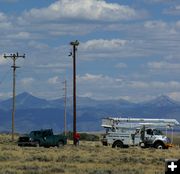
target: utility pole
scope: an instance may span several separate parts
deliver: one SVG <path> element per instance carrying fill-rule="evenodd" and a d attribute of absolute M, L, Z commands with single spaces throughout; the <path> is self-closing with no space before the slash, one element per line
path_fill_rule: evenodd
<path fill-rule="evenodd" d="M 66 114 L 67 116 L 66 112 L 67 114 L 66 110 L 67 96 L 67 81 L 66 80 L 62 83 L 64 83 L 64 89 L 63 87 L 64 91 L 64 135 L 66 135 L 67 131 L 67 130 L 66 123 L 67 125 L 66 120 Z"/>
<path fill-rule="evenodd" d="M 18 52 L 16 54 L 12 54 L 8 55 L 4 54 L 4 58 L 6 59 L 7 58 L 11 58 L 13 61 L 13 65 L 10 67 L 13 68 L 13 94 L 12 109 L 12 141 L 14 141 L 14 126 L 15 128 L 14 124 L 15 110 L 15 104 L 16 88 L 16 69 L 21 67 L 16 66 L 16 60 L 19 58 L 25 58 L 25 54 L 23 55 L 19 55 Z"/>
<path fill-rule="evenodd" d="M 75 146 L 76 144 L 77 143 L 75 138 L 76 132 L 76 57 L 77 47 L 79 44 L 78 40 L 77 40 L 73 42 L 70 42 L 70 46 L 71 44 L 73 48 L 72 52 L 73 62 L 73 140 Z"/>

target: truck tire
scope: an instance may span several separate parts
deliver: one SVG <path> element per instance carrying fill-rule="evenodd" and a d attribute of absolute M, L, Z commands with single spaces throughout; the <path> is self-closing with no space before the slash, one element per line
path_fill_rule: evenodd
<path fill-rule="evenodd" d="M 122 141 L 118 140 L 119 141 L 115 141 L 112 146 L 112 148 L 123 148 L 124 146 Z"/>
<path fill-rule="evenodd" d="M 165 147 L 163 143 L 161 142 L 156 142 L 154 146 L 156 149 L 165 149 Z"/>
<path fill-rule="evenodd" d="M 64 144 L 63 141 L 59 141 L 57 145 L 57 147 L 61 147 L 65 145 Z"/>

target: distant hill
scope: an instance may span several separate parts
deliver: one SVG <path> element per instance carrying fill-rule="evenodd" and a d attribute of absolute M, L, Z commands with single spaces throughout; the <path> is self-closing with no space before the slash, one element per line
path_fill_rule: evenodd
<path fill-rule="evenodd" d="M 147 102 L 139 103 L 133 103 L 122 99 L 118 100 L 95 100 L 90 98 L 84 97 L 77 97 L 77 131 L 97 131 L 101 130 L 101 119 L 108 116 L 117 117 L 133 117 L 156 118 L 174 118 L 180 121 L 180 103 L 166 96 L 160 96 L 155 99 Z M 63 131 L 64 115 L 64 102 L 63 98 L 58 99 L 54 100 L 47 100 L 36 97 L 26 92 L 19 94 L 16 98 L 16 104 L 15 125 L 16 131 L 21 132 L 27 132 L 34 129 L 49 128 L 53 128 L 56 132 Z M 11 111 L 12 99 L 8 99 L 0 102 L 0 131 L 11 131 Z M 67 119 L 68 129 L 72 131 L 72 122 L 73 118 L 72 113 L 72 98 L 67 98 Z"/>
<path fill-rule="evenodd" d="M 157 98 L 152 100 L 145 103 L 143 104 L 148 106 L 152 105 L 150 106 L 161 107 L 176 107 L 180 106 L 180 103 L 174 100 L 167 96 L 163 95 L 162 95 L 158 97 Z"/>
<path fill-rule="evenodd" d="M 16 108 L 19 109 L 36 108 L 43 108 L 48 107 L 48 106 L 50 107 L 52 106 L 49 106 L 49 102 L 50 101 L 46 101 L 48 100 L 38 98 L 26 92 L 22 93 L 16 96 Z M 7 110 L 12 107 L 12 98 L 9 99 L 4 101 L 1 101 L 0 104 L 0 108 L 3 109 Z"/>

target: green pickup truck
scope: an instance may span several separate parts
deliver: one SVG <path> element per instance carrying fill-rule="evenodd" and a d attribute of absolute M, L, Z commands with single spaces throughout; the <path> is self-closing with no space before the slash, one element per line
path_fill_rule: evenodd
<path fill-rule="evenodd" d="M 18 140 L 18 146 L 32 146 L 37 147 L 41 146 L 45 147 L 58 146 L 56 147 L 65 146 L 63 145 L 67 144 L 67 137 L 62 134 L 58 135 L 54 135 L 52 129 L 45 129 L 43 130 L 31 131 L 30 134 L 29 134 L 25 136 L 20 136 Z"/>

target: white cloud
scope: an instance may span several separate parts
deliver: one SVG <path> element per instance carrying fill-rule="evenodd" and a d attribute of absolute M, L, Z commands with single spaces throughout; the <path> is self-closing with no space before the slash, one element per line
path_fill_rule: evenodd
<path fill-rule="evenodd" d="M 2 31 L 6 29 L 6 30 L 10 28 L 11 27 L 12 27 L 11 21 L 10 23 L 8 20 L 8 18 L 4 13 L 0 12 L 0 30 L 2 30 Z"/>
<path fill-rule="evenodd" d="M 35 65 L 36 68 L 47 69 L 51 69 L 52 72 L 61 72 L 65 71 L 65 69 L 72 66 L 72 64 L 68 63 L 49 63 L 45 64 Z"/>
<path fill-rule="evenodd" d="M 90 51 L 95 50 L 102 50 L 100 51 L 105 50 L 103 51 L 107 50 L 107 51 L 111 50 L 115 50 L 119 49 L 119 48 L 124 46 L 128 44 L 130 42 L 126 40 L 116 39 L 109 40 L 101 39 L 93 39 L 95 40 L 90 40 L 86 42 L 81 44 L 80 47 L 83 49 L 81 50 L 86 50 Z"/>
<path fill-rule="evenodd" d="M 93 95 L 93 93 L 91 92 L 87 92 L 78 96 L 83 97 L 90 97 L 90 99 Z"/>
<path fill-rule="evenodd" d="M 49 78 L 48 81 L 49 84 L 59 84 L 60 82 L 60 80 L 58 76 L 54 76 L 56 77 Z"/>
<path fill-rule="evenodd" d="M 179 55 L 179 49 L 178 44 L 179 46 L 180 29 L 180 25 L 179 21 L 171 22 L 169 22 L 165 20 L 154 20 L 152 21 L 146 21 L 141 23 L 127 24 L 112 24 L 106 27 L 105 30 L 111 32 L 115 31 L 121 33 L 125 33 L 125 35 L 128 35 L 127 38 L 130 38 L 129 42 L 123 47 L 119 51 L 119 56 L 124 57 L 150 57 L 148 56 L 155 57 L 164 57 L 167 55 Z M 113 54 L 112 57 L 114 57 Z"/>
<path fill-rule="evenodd" d="M 8 62 L 4 57 L 3 53 L 1 56 L 0 54 L 0 65 L 7 64 Z"/>
<path fill-rule="evenodd" d="M 83 76 L 78 76 L 77 78 L 79 83 L 82 84 L 87 84 L 88 87 L 90 83 L 91 84 L 96 85 L 100 88 L 102 87 L 104 88 L 108 88 L 110 87 L 111 89 L 120 88 L 131 89 L 129 88 L 140 89 L 164 89 L 180 89 L 180 82 L 176 81 L 170 81 L 166 82 L 160 81 L 142 81 L 124 80 L 119 78 L 115 78 L 108 76 L 107 76 L 100 74 L 96 75 L 90 74 L 86 74 Z"/>
<path fill-rule="evenodd" d="M 117 68 L 127 68 L 127 64 L 123 63 L 118 63 L 118 64 L 114 66 Z"/>
<path fill-rule="evenodd" d="M 105 39 L 94 39 L 92 40 L 88 40 L 87 42 L 81 43 L 80 42 L 79 49 L 80 57 L 82 57 L 84 61 L 85 60 L 104 59 L 113 59 L 130 58 L 135 57 L 133 58 L 139 57 L 137 58 L 147 57 L 155 53 L 156 53 L 156 49 L 153 49 L 150 48 L 150 43 L 149 43 L 144 40 L 133 40 L 113 39 L 109 39 L 111 40 Z M 152 45 L 153 48 L 154 48 L 154 45 Z M 158 53 L 160 52 L 158 51 L 157 51 Z"/>
<path fill-rule="evenodd" d="M 0 93 L 0 98 L 2 99 L 6 99 L 12 97 L 12 92 L 5 92 L 7 93 L 3 92 L 5 93 Z"/>
<path fill-rule="evenodd" d="M 16 34 L 11 34 L 7 36 L 8 38 L 13 39 L 28 39 L 32 38 L 31 34 L 28 32 L 20 32 Z"/>
<path fill-rule="evenodd" d="M 145 53 L 142 48 L 143 44 L 142 42 L 132 40 L 114 39 L 92 39 L 94 40 L 89 40 L 85 42 L 79 44 L 79 51 L 80 59 L 82 56 L 83 60 L 105 59 L 115 59 L 131 57 L 138 57 L 147 56 L 147 52 Z M 137 47 L 141 47 L 141 51 L 139 48 Z"/>
<path fill-rule="evenodd" d="M 164 94 L 166 95 L 174 92 L 180 90 L 180 82 L 178 81 L 173 80 L 169 81 L 158 81 L 136 80 L 124 79 L 115 77 L 111 77 L 106 75 L 98 74 L 84 74 L 86 75 L 78 76 L 77 81 L 78 96 L 87 96 L 98 99 L 115 99 L 121 98 L 128 99 L 134 101 L 142 101 L 148 99 L 150 99 L 158 95 Z"/>
<path fill-rule="evenodd" d="M 45 29 L 47 30 L 49 35 L 55 37 L 65 35 L 69 35 L 67 36 L 72 35 L 70 36 L 79 35 L 84 35 L 90 33 L 98 28 L 100 28 L 100 25 L 98 24 L 91 24 L 93 23 L 89 24 L 78 23 L 72 27 L 72 25 L 70 24 L 52 24 L 51 22 L 51 25 L 47 24 L 41 24 L 42 29 L 43 28 L 47 28 Z"/>
<path fill-rule="evenodd" d="M 12 24 L 9 22 L 0 22 L 0 30 L 6 30 L 4 29 L 9 30 L 10 28 L 11 26 L 12 28 Z"/>
<path fill-rule="evenodd" d="M 146 27 L 144 28 L 152 29 L 156 29 L 161 30 L 166 29 L 168 25 L 167 24 L 166 22 L 162 21 L 146 21 L 144 25 Z"/>
<path fill-rule="evenodd" d="M 180 29 L 180 20 L 176 22 L 176 26 L 179 30 Z"/>
<path fill-rule="evenodd" d="M 142 89 L 149 88 L 149 84 L 147 82 L 139 81 L 131 81 L 129 82 L 128 82 L 127 86 L 131 88 Z"/>
<path fill-rule="evenodd" d="M 42 49 L 48 49 L 49 48 L 47 44 L 37 42 L 37 41 L 32 40 L 28 43 L 28 47 L 29 46 L 32 48 L 39 49 L 37 50 Z"/>
<path fill-rule="evenodd" d="M 85 74 L 84 76 L 77 76 L 77 80 L 80 82 L 85 81 L 95 81 L 93 82 L 101 80 L 104 78 L 103 75 L 99 74 L 100 75 L 87 74 L 89 73 Z"/>
<path fill-rule="evenodd" d="M 35 80 L 35 79 L 31 77 L 29 77 L 21 79 L 21 84 L 24 86 L 28 86 L 32 84 Z"/>
<path fill-rule="evenodd" d="M 124 20 L 133 19 L 139 17 L 140 17 L 139 13 L 131 7 L 123 5 L 120 5 L 116 3 L 107 3 L 107 2 L 103 0 L 97 1 L 99 0 L 58 0 L 46 8 L 36 9 L 34 8 L 27 12 L 25 12 L 24 17 L 29 19 L 36 20 L 34 19 L 40 20 L 44 20 L 48 21 L 49 20 L 70 19 L 77 19 L 96 20 L 111 21 Z"/>
<path fill-rule="evenodd" d="M 162 61 L 160 62 L 150 62 L 149 61 L 148 66 L 150 69 L 163 70 L 168 70 L 175 71 L 180 70 L 180 64 L 176 63 L 171 63 Z"/>
<path fill-rule="evenodd" d="M 173 99 L 179 101 L 180 101 L 180 92 L 178 91 L 174 92 L 168 93 L 168 96 Z"/>
<path fill-rule="evenodd" d="M 0 22 L 8 20 L 7 19 L 7 18 L 5 14 L 1 12 L 0 13 Z"/>
<path fill-rule="evenodd" d="M 180 5 L 175 5 L 175 6 L 168 8 L 170 9 L 165 9 L 164 12 L 165 14 L 176 15 L 180 15 Z"/>
<path fill-rule="evenodd" d="M 180 82 L 176 81 L 160 82 L 162 81 L 152 81 L 148 82 L 140 81 L 130 81 L 127 86 L 131 88 L 144 89 L 149 89 L 153 90 L 160 89 L 164 90 L 167 89 L 165 90 L 169 89 L 171 90 L 174 89 L 172 90 L 176 89 L 180 89 Z"/>

